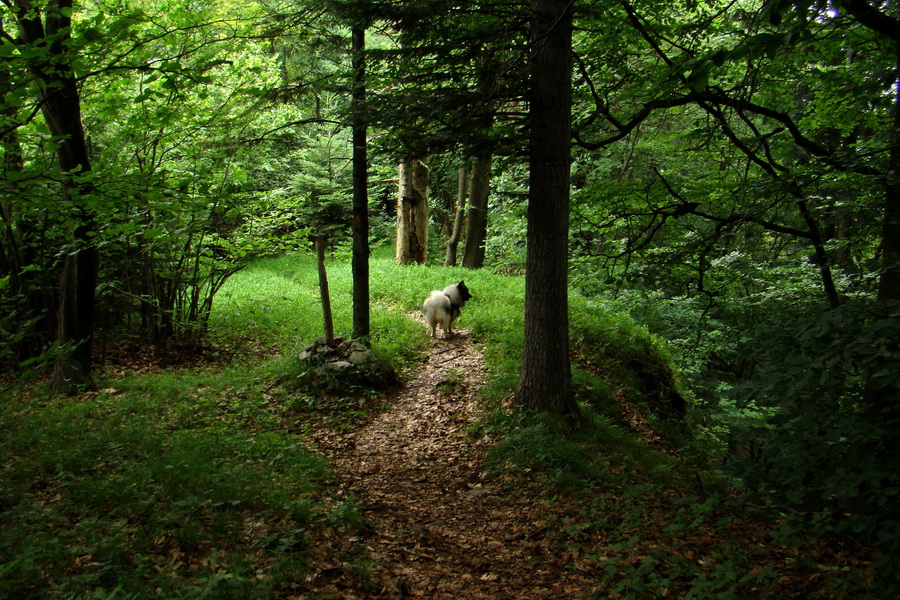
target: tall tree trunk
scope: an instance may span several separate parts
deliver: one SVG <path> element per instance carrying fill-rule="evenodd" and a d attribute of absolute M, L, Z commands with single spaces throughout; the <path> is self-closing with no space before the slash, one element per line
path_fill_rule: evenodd
<path fill-rule="evenodd" d="M 465 215 L 466 204 L 468 195 L 468 185 L 469 174 L 468 163 L 464 163 L 458 170 L 458 189 L 453 229 L 446 246 L 447 250 L 444 266 L 456 266 L 458 245 L 462 232 L 462 227 Z"/>
<path fill-rule="evenodd" d="M 530 183 L 528 209 L 525 308 L 525 342 L 516 399 L 520 405 L 535 410 L 551 412 L 574 418 L 581 416 L 573 395 L 569 352 L 567 278 L 571 127 L 572 15 L 570 0 L 533 0 L 532 44 L 530 113 Z"/>
<path fill-rule="evenodd" d="M 70 218 L 73 226 L 73 241 L 64 262 L 61 284 L 58 317 L 57 340 L 61 347 L 72 350 L 56 364 L 52 388 L 55 393 L 70 393 L 88 380 L 92 365 L 92 341 L 95 293 L 99 269 L 99 251 L 94 238 L 96 227 L 88 199 L 93 191 L 92 186 L 80 180 L 91 168 L 80 108 L 80 98 L 74 73 L 67 57 L 71 26 L 72 0 L 58 0 L 47 5 L 42 23 L 40 10 L 25 0 L 16 3 L 19 34 L 22 42 L 38 50 L 29 64 L 40 96 L 42 114 L 58 146 L 57 153 L 60 167 L 67 179 L 63 184 L 63 200 L 73 208 Z"/>
<path fill-rule="evenodd" d="M 353 312 L 352 337 L 357 338 L 368 337 L 370 330 L 369 277 L 368 202 L 367 129 L 364 116 L 366 91 L 365 86 L 365 65 L 363 53 L 365 46 L 365 31 L 361 28 L 353 28 L 352 33 L 352 43 L 354 79 L 352 136 L 353 140 L 353 219 L 352 223 L 353 241 L 352 260 L 351 267 L 353 283 Z"/>
<path fill-rule="evenodd" d="M 334 331 L 329 288 L 325 263 L 325 240 L 324 236 L 317 236 L 315 243 L 320 293 L 323 315 L 325 339 L 327 345 L 334 346 Z"/>
<path fill-rule="evenodd" d="M 469 268 L 480 268 L 484 265 L 487 224 L 488 201 L 490 188 L 491 154 L 483 154 L 476 157 L 473 166 L 471 179 L 470 196 L 466 234 L 466 240 L 463 259 L 463 266 Z"/>
<path fill-rule="evenodd" d="M 396 263 L 401 264 L 409 264 L 413 262 L 424 264 L 427 259 L 428 235 L 428 211 L 429 173 L 427 165 L 422 161 L 405 159 L 399 165 L 399 180 L 396 253 Z"/>

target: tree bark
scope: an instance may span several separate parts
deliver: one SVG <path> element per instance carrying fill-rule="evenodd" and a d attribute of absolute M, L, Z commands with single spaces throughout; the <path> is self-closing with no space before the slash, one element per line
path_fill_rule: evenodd
<path fill-rule="evenodd" d="M 87 383 L 92 367 L 92 337 L 96 287 L 99 269 L 99 251 L 94 238 L 96 227 L 92 211 L 86 199 L 93 193 L 92 186 L 80 180 L 91 168 L 80 108 L 80 98 L 74 73 L 66 55 L 70 37 L 72 0 L 59 0 L 47 6 L 42 23 L 40 10 L 26 0 L 18 0 L 16 4 L 16 17 L 21 42 L 37 50 L 29 63 L 40 98 L 42 114 L 58 146 L 57 154 L 61 171 L 65 174 L 63 200 L 74 208 L 71 215 L 73 235 L 71 247 L 64 260 L 58 312 L 57 342 L 67 352 L 55 366 L 52 390 L 56 393 L 72 393 L 79 384 Z"/>
<path fill-rule="evenodd" d="M 519 382 L 515 394 L 517 403 L 530 409 L 550 412 L 577 419 L 581 416 L 572 389 L 568 328 L 567 268 L 571 129 L 572 14 L 570 0 L 533 0 L 530 114 L 530 183 L 528 207 L 525 307 L 525 342 Z"/>
<path fill-rule="evenodd" d="M 469 174 L 468 163 L 466 163 L 458 169 L 458 189 L 454 222 L 452 232 L 446 246 L 447 250 L 444 266 L 456 266 L 458 245 L 461 238 L 463 222 L 465 217 L 466 204 L 468 195 L 468 184 Z"/>
<path fill-rule="evenodd" d="M 463 262 L 464 267 L 475 269 L 483 267 L 485 255 L 485 243 L 487 227 L 487 215 L 490 186 L 491 160 L 491 154 L 484 154 L 475 158 L 472 172 L 467 226 Z"/>
<path fill-rule="evenodd" d="M 20 361 L 39 356 L 46 345 L 47 334 L 56 335 L 55 319 L 50 313 L 53 307 L 49 299 L 51 286 L 41 276 L 41 270 L 31 271 L 24 268 L 29 265 L 36 265 L 42 262 L 35 250 L 32 237 L 34 226 L 30 217 L 13 199 L 16 195 L 6 194 L 0 202 L 0 276 L 9 276 L 7 292 L 11 298 L 20 297 L 23 301 L 15 309 L 19 314 L 19 323 L 42 320 L 42 326 L 32 328 L 29 333 L 14 343 L 16 357 Z M 11 125 L 17 121 L 17 109 L 14 104 L 0 108 L 0 116 L 5 124 L 2 136 L 2 168 L 11 180 L 15 181 L 12 175 L 21 173 L 25 167 L 25 161 L 17 129 Z M 4 97 L 13 89 L 9 64 L 3 60 L 0 64 L 0 97 Z M 0 17 L 0 36 L 6 36 L 3 21 Z"/>
<path fill-rule="evenodd" d="M 404 160 L 399 165 L 399 181 L 396 252 L 396 263 L 403 265 L 413 263 L 425 264 L 427 258 L 428 236 L 428 202 L 429 174 L 427 165 L 421 160 Z"/>
<path fill-rule="evenodd" d="M 327 273 L 325 266 L 325 240 L 324 236 L 318 236 L 315 243 L 320 293 L 323 315 L 325 340 L 327 345 L 334 347 L 334 333 L 333 322 Z"/>
<path fill-rule="evenodd" d="M 365 104 L 365 64 L 363 54 L 365 47 L 365 31 L 361 28 L 353 28 L 352 33 L 352 66 L 354 73 L 352 139 L 353 137 L 353 214 L 352 219 L 353 245 L 351 267 L 353 283 L 353 312 L 352 337 L 357 338 L 368 337 L 370 330 L 369 276 L 368 203 L 367 130 L 364 116 Z"/>

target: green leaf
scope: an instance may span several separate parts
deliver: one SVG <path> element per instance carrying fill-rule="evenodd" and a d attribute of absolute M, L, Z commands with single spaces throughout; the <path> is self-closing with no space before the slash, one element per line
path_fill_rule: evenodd
<path fill-rule="evenodd" d="M 103 33 L 96 27 L 88 27 L 82 32 L 82 36 L 87 40 L 93 42 L 97 42 L 103 39 Z"/>
<path fill-rule="evenodd" d="M 135 24 L 135 20 L 130 17 L 121 17 L 110 23 L 109 30 L 112 35 L 116 35 L 128 29 Z"/>
<path fill-rule="evenodd" d="M 703 60 L 698 62 L 691 73 L 687 77 L 688 84 L 694 91 L 699 92 L 705 89 L 709 83 L 709 75 L 713 65 L 712 60 Z"/>
<path fill-rule="evenodd" d="M 17 52 L 17 47 L 8 40 L 4 38 L 0 44 L 0 57 L 9 58 L 13 56 Z"/>

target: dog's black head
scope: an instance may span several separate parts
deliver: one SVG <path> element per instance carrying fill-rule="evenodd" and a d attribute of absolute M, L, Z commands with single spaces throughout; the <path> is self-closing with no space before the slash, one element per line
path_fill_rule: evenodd
<path fill-rule="evenodd" d="M 473 297 L 464 282 L 460 281 L 457 285 L 457 290 L 459 291 L 460 297 L 464 302 L 469 300 Z"/>

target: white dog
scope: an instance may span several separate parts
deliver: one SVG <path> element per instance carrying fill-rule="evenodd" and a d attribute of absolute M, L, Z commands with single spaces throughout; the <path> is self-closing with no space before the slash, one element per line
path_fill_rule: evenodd
<path fill-rule="evenodd" d="M 430 328 L 432 337 L 436 337 L 436 328 L 439 324 L 443 331 L 443 339 L 453 336 L 452 328 L 453 324 L 460 314 L 461 310 L 465 304 L 472 296 L 462 280 L 458 283 L 449 285 L 441 291 L 433 290 L 423 304 L 423 310 L 426 322 Z"/>

